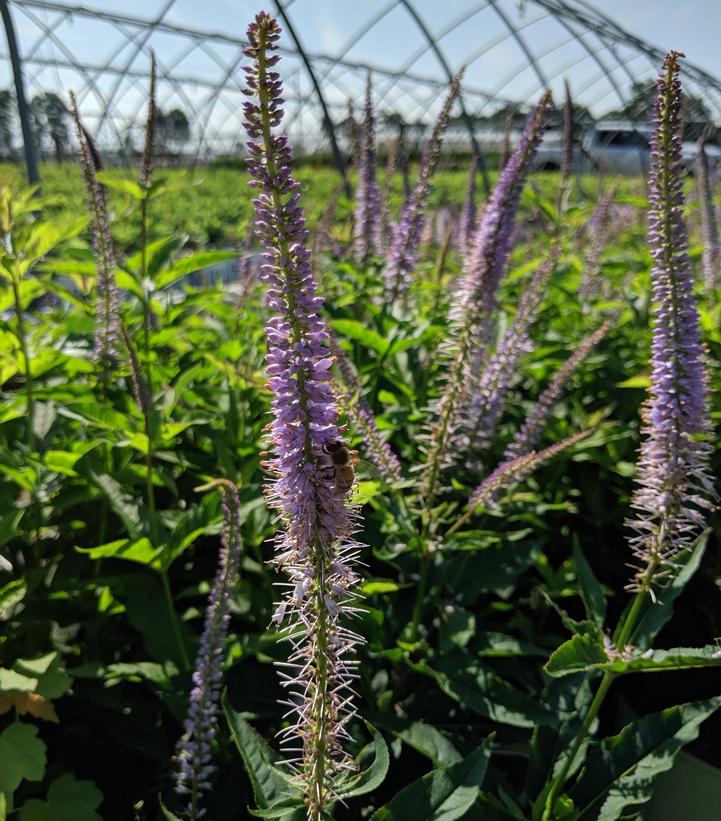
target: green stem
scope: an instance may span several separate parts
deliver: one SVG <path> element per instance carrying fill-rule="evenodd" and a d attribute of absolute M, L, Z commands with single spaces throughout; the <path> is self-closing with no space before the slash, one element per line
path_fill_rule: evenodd
<path fill-rule="evenodd" d="M 420 561 L 420 575 L 409 634 L 409 639 L 412 644 L 417 640 L 417 635 L 423 608 L 428 582 L 432 555 L 426 547 Z"/>
<path fill-rule="evenodd" d="M 146 463 L 146 493 L 152 546 L 156 548 L 160 543 L 154 488 L 152 477 L 154 447 L 149 412 L 145 412 L 144 417 L 147 442 Z M 165 599 L 169 617 L 175 637 L 183 667 L 186 672 L 191 670 L 189 657 L 183 640 L 177 613 L 175 609 L 168 574 L 169 558 L 167 545 L 163 543 L 160 572 Z"/>
<path fill-rule="evenodd" d="M 605 672 L 598 690 L 595 695 L 567 757 L 558 775 L 553 781 L 547 796 L 542 821 L 551 821 L 555 801 L 559 791 L 562 787 L 581 747 L 587 736 L 591 726 L 597 715 L 604 700 L 609 688 L 615 677 L 613 673 Z"/>
<path fill-rule="evenodd" d="M 34 400 L 33 385 L 26 331 L 18 282 L 13 275 L 12 284 L 14 299 L 14 306 L 18 327 L 18 336 L 24 361 L 24 369 L 27 415 L 27 443 L 30 451 L 34 451 L 35 447 L 34 420 Z"/>
<path fill-rule="evenodd" d="M 615 677 L 613 673 L 605 672 L 598 690 L 591 704 L 559 775 L 553 781 L 546 800 L 542 821 L 547 821 L 552 818 L 551 814 L 556 797 L 564 782 L 587 735 L 591 725 L 596 716 Z M 641 588 L 637 593 L 625 618 L 617 631 L 618 636 L 615 643 L 617 648 L 622 651 L 632 637 L 635 629 L 658 562 L 652 562 L 641 580 Z"/>

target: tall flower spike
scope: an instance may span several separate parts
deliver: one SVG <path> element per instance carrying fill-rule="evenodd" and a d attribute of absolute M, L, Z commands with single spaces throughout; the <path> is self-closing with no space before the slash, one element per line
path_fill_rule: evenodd
<path fill-rule="evenodd" d="M 187 798 L 189 818 L 193 821 L 206 815 L 201 803 L 202 795 L 210 789 L 210 778 L 215 770 L 211 753 L 212 743 L 217 731 L 218 706 L 222 680 L 225 643 L 230 615 L 230 599 L 237 580 L 241 546 L 240 529 L 240 504 L 236 486 L 226 480 L 217 480 L 199 490 L 221 487 L 224 522 L 217 572 L 209 595 L 204 626 L 192 679 L 192 686 L 187 717 L 184 723 L 184 733 L 178 744 L 178 757 L 177 792 Z"/>
<path fill-rule="evenodd" d="M 709 169 L 708 159 L 703 138 L 698 143 L 698 155 L 696 160 L 698 193 L 701 206 L 701 212 L 703 247 L 703 266 L 705 285 L 710 294 L 718 287 L 721 262 L 721 246 L 714 208 Z"/>
<path fill-rule="evenodd" d="M 252 185 L 261 189 L 255 201 L 256 229 L 266 253 L 262 276 L 267 285 L 271 317 L 266 327 L 268 384 L 273 394 L 271 432 L 275 455 L 267 465 L 275 480 L 268 487 L 270 502 L 280 513 L 284 529 L 277 535 L 275 563 L 289 575 L 288 590 L 272 618 L 292 647 L 282 684 L 289 689 L 288 704 L 292 724 L 282 732 L 283 740 L 299 753 L 291 763 L 305 795 L 309 819 L 318 820 L 334 797 L 334 784 L 339 773 L 353 765 L 341 744 L 348 737 L 347 724 L 353 715 L 352 684 L 355 663 L 349 657 L 362 638 L 344 625 L 344 617 L 353 612 L 359 578 L 354 566 L 361 546 L 351 538 L 355 518 L 344 502 L 346 487 L 340 488 L 329 453 L 342 449 L 335 401 L 330 388 L 331 358 L 328 333 L 320 314 L 322 305 L 311 270 L 306 243 L 308 234 L 300 204 L 299 184 L 291 174 L 291 154 L 286 137 L 272 133 L 283 117 L 282 82 L 272 67 L 278 62 L 277 47 L 280 31 L 277 21 L 262 11 L 248 28 L 247 96 L 256 98 L 244 105 Z"/>
<path fill-rule="evenodd" d="M 335 339 L 331 336 L 331 349 L 334 356 L 344 384 L 344 389 L 338 393 L 346 413 L 362 438 L 368 458 L 375 466 L 385 482 L 391 484 L 402 480 L 401 466 L 397 457 L 383 437 L 377 425 L 373 411 L 364 397 L 361 384 L 348 357 Z"/>
<path fill-rule="evenodd" d="M 652 372 L 644 418 L 643 439 L 637 467 L 637 487 L 630 502 L 635 515 L 627 523 L 635 532 L 629 543 L 639 568 L 628 588 L 653 594 L 653 585 L 673 572 L 673 556 L 688 545 L 705 522 L 705 515 L 715 496 L 709 472 L 710 444 L 705 440 L 711 429 L 706 400 L 707 387 L 697 307 L 694 296 L 686 226 L 683 217 L 682 115 L 682 98 L 678 52 L 669 52 L 665 59 L 657 86 L 651 154 L 648 239 L 653 262 L 651 277 L 654 303 L 652 335 Z"/>
<path fill-rule="evenodd" d="M 582 278 L 579 288 L 579 297 L 583 304 L 584 311 L 589 308 L 588 302 L 599 290 L 601 284 L 599 280 L 600 269 L 600 259 L 608 240 L 610 216 L 616 189 L 612 188 L 609 192 L 604 195 L 595 208 L 588 223 L 586 230 L 588 245 Z"/>
<path fill-rule="evenodd" d="M 503 462 L 485 479 L 478 486 L 469 499 L 468 506 L 471 510 L 481 505 L 491 506 L 495 503 L 500 493 L 509 486 L 519 482 L 543 464 L 550 460 L 563 451 L 577 443 L 592 433 L 594 429 L 589 428 L 552 445 L 538 452 L 534 451 L 523 454 L 508 462 Z"/>
<path fill-rule="evenodd" d="M 96 268 L 96 307 L 94 349 L 95 358 L 106 366 L 109 359 L 115 354 L 119 333 L 119 314 L 120 298 L 114 276 L 115 258 L 107 213 L 105 194 L 96 177 L 96 162 L 94 158 L 94 147 L 81 123 L 75 94 L 71 92 L 71 111 L 75 126 L 79 146 L 81 170 L 84 182 L 87 208 L 90 216 L 90 225 Z"/>
<path fill-rule="evenodd" d="M 372 101 L 372 79 L 369 71 L 367 79 L 364 118 L 361 131 L 354 227 L 354 251 L 356 259 L 364 263 L 369 256 L 380 253 L 381 248 L 381 204 L 380 193 L 376 177 L 376 153 L 374 115 Z"/>
<path fill-rule="evenodd" d="M 462 252 L 465 252 L 471 242 L 474 228 L 476 221 L 476 180 L 478 171 L 479 161 L 478 157 L 474 152 L 469 169 L 467 186 L 463 205 L 460 218 L 460 226 L 459 245 Z"/>
<path fill-rule="evenodd" d="M 454 78 L 430 137 L 421 157 L 417 181 L 414 189 L 404 205 L 394 233 L 384 274 L 385 280 L 385 301 L 392 305 L 401 294 L 406 294 L 409 286 L 411 274 L 415 266 L 419 246 L 425 222 L 428 198 L 431 187 L 431 178 L 435 170 L 440 154 L 444 132 L 447 126 L 453 105 L 460 91 L 460 85 L 464 69 L 461 69 Z"/>
<path fill-rule="evenodd" d="M 470 403 L 463 413 L 464 417 L 461 452 L 469 450 L 476 452 L 486 449 L 489 445 L 498 420 L 506 406 L 508 399 L 508 392 L 516 378 L 521 357 L 532 350 L 530 329 L 536 318 L 545 293 L 545 288 L 551 273 L 558 260 L 560 250 L 557 246 L 552 250 L 549 258 L 541 264 L 532 277 L 529 285 L 525 288 L 515 317 L 500 341 L 495 352 L 482 371 Z"/>
<path fill-rule="evenodd" d="M 154 151 L 155 131 L 157 114 L 156 93 L 156 60 L 154 52 L 151 51 L 150 82 L 144 144 L 140 170 L 140 182 L 142 186 L 147 188 L 151 184 Z"/>
<path fill-rule="evenodd" d="M 446 384 L 437 407 L 437 418 L 430 434 L 430 444 L 426 461 L 422 471 L 420 488 L 427 505 L 431 504 L 439 489 L 441 472 L 446 466 L 449 443 L 459 421 L 459 409 L 467 395 L 466 389 L 471 362 L 480 359 L 489 342 L 491 314 L 495 303 L 495 294 L 501 279 L 509 253 L 513 223 L 523 187 L 542 135 L 543 118 L 551 93 L 545 93 L 529 118 L 518 146 L 505 167 L 484 210 L 464 265 L 464 273 L 450 310 L 451 340 L 447 353 L 451 360 Z"/>
<path fill-rule="evenodd" d="M 611 320 L 605 322 L 597 329 L 580 343 L 574 352 L 557 371 L 546 388 L 539 397 L 514 440 L 507 448 L 503 457 L 504 462 L 511 461 L 517 457 L 529 452 L 534 448 L 551 414 L 552 410 L 568 381 L 578 367 L 585 359 L 593 348 L 602 340 L 611 328 Z"/>

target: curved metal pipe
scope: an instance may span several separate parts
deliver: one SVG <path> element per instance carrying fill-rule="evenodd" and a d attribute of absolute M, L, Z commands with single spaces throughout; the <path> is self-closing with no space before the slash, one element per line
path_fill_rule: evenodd
<path fill-rule="evenodd" d="M 335 165 L 343 180 L 346 195 L 350 198 L 352 194 L 346 171 L 346 164 L 337 142 L 333 123 L 330 117 L 326 103 L 312 66 L 288 16 L 281 0 L 274 0 L 274 4 L 284 21 L 288 33 L 292 39 L 303 62 L 313 85 L 322 110 L 324 124 L 330 143 Z"/>

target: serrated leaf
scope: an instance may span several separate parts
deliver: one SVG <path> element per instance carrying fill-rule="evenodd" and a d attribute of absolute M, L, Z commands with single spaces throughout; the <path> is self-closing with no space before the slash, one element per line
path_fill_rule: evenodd
<path fill-rule="evenodd" d="M 50 786 L 46 802 L 35 799 L 30 800 L 20 810 L 20 821 L 102 821 L 101 816 L 95 811 L 102 803 L 103 795 L 93 782 L 85 780 L 76 780 L 72 774 L 65 774 L 57 778 Z"/>
<path fill-rule="evenodd" d="M 122 192 L 139 201 L 145 198 L 145 193 L 139 184 L 133 180 L 117 176 L 113 173 L 105 171 L 98 171 L 96 175 L 99 182 L 103 185 L 111 189 Z"/>
<path fill-rule="evenodd" d="M 619 659 L 591 666 L 598 669 L 619 674 L 635 672 L 655 672 L 715 667 L 721 667 L 721 649 L 713 644 L 703 648 L 679 648 L 664 650 L 647 651 L 627 661 Z"/>
<path fill-rule="evenodd" d="M 578 543 L 573 545 L 573 560 L 580 587 L 581 596 L 585 607 L 588 618 L 595 622 L 602 629 L 605 620 L 606 610 L 606 603 L 602 588 L 595 576 L 592 569 Z"/>
<path fill-rule="evenodd" d="M 372 750 L 374 756 L 370 765 L 351 780 L 344 784 L 339 784 L 335 791 L 339 798 L 345 799 L 362 795 L 373 791 L 383 783 L 389 767 L 389 755 L 387 746 L 381 734 L 371 724 L 365 722 L 372 735 L 372 742 L 366 750 Z M 365 753 L 364 750 L 359 757 L 361 763 Z"/>
<path fill-rule="evenodd" d="M 492 740 L 490 737 L 475 751 L 458 762 L 432 771 L 403 789 L 371 816 L 371 821 L 406 821 L 410 819 L 417 821 L 451 821 L 462 817 L 477 799 L 483 782 L 490 757 Z"/>
<path fill-rule="evenodd" d="M 447 765 L 459 761 L 462 757 L 449 739 L 433 726 L 419 721 L 412 721 L 384 714 L 375 718 L 376 723 L 391 732 L 410 747 L 428 758 L 436 765 Z"/>
<path fill-rule="evenodd" d="M 12 809 L 12 795 L 23 780 L 34 781 L 41 781 L 44 775 L 46 763 L 46 745 L 36 737 L 38 733 L 38 727 L 26 723 L 16 722 L 7 727 L 0 735 L 0 791 L 4 793 L 8 807 Z"/>
<path fill-rule="evenodd" d="M 155 279 L 156 288 L 163 288 L 168 286 L 187 275 L 238 257 L 238 253 L 231 251 L 201 251 L 182 258 L 169 267 L 159 272 Z"/>
<path fill-rule="evenodd" d="M 40 719 L 58 723 L 58 717 L 54 707 L 50 701 L 35 692 L 11 692 L 7 693 L 0 693 L 0 715 L 14 709 L 18 716 L 28 714 Z"/>
<path fill-rule="evenodd" d="M 603 644 L 598 635 L 588 633 L 574 635 L 571 639 L 565 642 L 552 653 L 544 668 L 547 673 L 555 678 L 586 670 L 592 669 L 596 665 L 606 663 L 609 659 Z"/>
<path fill-rule="evenodd" d="M 648 649 L 662 628 L 672 616 L 674 603 L 698 568 L 702 560 L 709 536 L 710 531 L 704 531 L 695 541 L 688 551 L 674 557 L 674 564 L 680 567 L 667 586 L 657 593 L 659 603 L 649 603 L 646 610 L 633 634 L 632 640 L 635 646 L 643 650 Z"/>
<path fill-rule="evenodd" d="M 436 670 L 424 663 L 414 663 L 410 666 L 415 670 L 433 678 L 445 693 L 464 707 L 480 715 L 510 726 L 523 727 L 532 727 L 538 724 L 553 724 L 556 719 L 552 713 L 486 667 L 470 662 L 470 658 L 460 659 L 449 654 L 443 661 L 444 670 Z"/>
<path fill-rule="evenodd" d="M 616 817 L 610 814 L 611 808 L 629 798 L 631 804 L 645 802 L 650 796 L 650 790 L 638 790 L 640 782 L 633 777 L 641 771 L 648 785 L 660 773 L 671 768 L 676 752 L 698 736 L 700 724 L 721 706 L 721 696 L 713 699 L 682 704 L 642 718 L 626 726 L 619 734 L 592 745 L 586 757 L 585 766 L 580 779 L 568 793 L 580 811 L 582 821 L 599 821 L 604 801 L 612 802 L 606 809 L 606 819 Z M 635 786 L 627 795 L 623 794 L 623 780 L 633 768 L 637 768 L 625 786 Z M 615 792 L 609 793 L 618 783 L 622 787 Z"/>
<path fill-rule="evenodd" d="M 160 557 L 163 547 L 153 548 L 148 538 L 142 537 L 135 539 L 122 539 L 90 548 L 75 547 L 76 552 L 84 554 L 92 559 L 115 558 L 138 563 L 156 569 L 160 569 Z"/>
<path fill-rule="evenodd" d="M 389 346 L 389 342 L 378 333 L 364 324 L 355 320 L 345 319 L 337 319 L 331 321 L 331 325 L 340 335 L 353 340 L 357 342 L 361 345 L 372 350 L 381 355 L 385 353 Z"/>
<path fill-rule="evenodd" d="M 224 693 L 222 701 L 225 714 L 233 740 L 240 754 L 252 787 L 255 801 L 259 809 L 267 809 L 276 804 L 295 798 L 302 803 L 302 797 L 286 775 L 273 764 L 277 757 L 265 741 L 241 715 L 235 712 Z M 282 816 L 287 821 L 296 821 L 295 810 L 289 810 L 287 814 Z M 297 815 L 297 821 L 305 818 L 305 810 L 297 810 L 301 815 Z"/>

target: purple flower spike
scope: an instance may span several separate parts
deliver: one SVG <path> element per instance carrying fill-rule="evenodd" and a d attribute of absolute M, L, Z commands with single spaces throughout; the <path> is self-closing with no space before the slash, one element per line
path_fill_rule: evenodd
<path fill-rule="evenodd" d="M 201 806 L 202 795 L 211 788 L 210 778 L 216 769 L 210 752 L 216 734 L 219 699 L 222 680 L 225 643 L 230 615 L 230 599 L 237 579 L 241 548 L 239 513 L 240 504 L 236 487 L 228 480 L 216 480 L 206 488 L 221 486 L 224 524 L 217 572 L 208 600 L 204 626 L 192 680 L 188 713 L 184 725 L 184 733 L 178 745 L 177 793 L 187 798 L 189 816 L 194 821 L 203 817 L 206 812 Z"/>
<path fill-rule="evenodd" d="M 468 500 L 468 509 L 471 511 L 481 505 L 488 507 L 497 506 L 497 501 L 502 491 L 510 486 L 519 482 L 542 465 L 550 460 L 563 451 L 577 443 L 592 433 L 594 429 L 590 428 L 575 434 L 540 451 L 531 451 L 501 464 L 480 483 Z"/>
<path fill-rule="evenodd" d="M 448 447 L 460 421 L 459 409 L 468 395 L 468 374 L 473 370 L 472 365 L 480 362 L 490 339 L 490 319 L 495 303 L 495 294 L 502 276 L 510 249 L 512 229 L 521 194 L 531 163 L 541 139 L 544 116 L 551 92 L 545 93 L 529 118 L 518 146 L 506 165 L 486 206 L 465 260 L 463 277 L 454 297 L 454 303 L 450 311 L 451 341 L 447 353 L 451 359 L 446 385 L 437 407 L 437 419 L 430 433 L 428 456 L 421 475 L 420 490 L 429 507 L 439 490 L 441 473 L 448 463 Z"/>
<path fill-rule="evenodd" d="M 469 168 L 467 186 L 463 205 L 460 218 L 459 239 L 460 251 L 465 252 L 472 240 L 476 219 L 476 214 L 477 210 L 476 203 L 476 180 L 478 171 L 479 161 L 478 156 L 474 154 Z"/>
<path fill-rule="evenodd" d="M 395 228 L 384 275 L 386 284 L 385 293 L 385 301 L 392 305 L 401 294 L 407 294 L 411 282 L 410 278 L 414 268 L 425 222 L 428 199 L 431 187 L 431 178 L 435 170 L 440 154 L 444 132 L 447 126 L 453 105 L 460 91 L 460 85 L 464 69 L 461 69 L 454 78 L 429 140 L 424 149 L 420 162 L 417 182 L 413 191 L 404 205 L 398 222 Z"/>
<path fill-rule="evenodd" d="M 554 406 L 568 381 L 581 363 L 595 346 L 601 341 L 611 328 L 611 321 L 607 321 L 580 343 L 574 352 L 564 363 L 554 375 L 546 389 L 542 392 L 513 442 L 507 448 L 504 454 L 504 462 L 510 461 L 517 457 L 529 452 L 534 448 L 542 431 L 550 416 Z"/>
<path fill-rule="evenodd" d="M 645 415 L 636 489 L 631 504 L 636 516 L 626 523 L 636 532 L 629 542 L 639 568 L 628 588 L 653 593 L 653 585 L 673 572 L 673 557 L 678 551 L 689 546 L 696 533 L 704 526 L 706 513 L 715 497 L 709 471 L 710 442 L 706 441 L 711 429 L 706 400 L 707 387 L 697 307 L 694 296 L 686 226 L 683 217 L 681 122 L 682 95 L 679 77 L 679 52 L 671 52 L 666 56 L 658 82 L 654 111 L 654 132 L 651 145 L 650 200 L 648 240 L 653 261 L 651 276 L 654 303 L 652 338 L 652 373 Z"/>
<path fill-rule="evenodd" d="M 357 260 L 364 262 L 372 255 L 380 253 L 381 247 L 381 199 L 376 177 L 376 155 L 374 118 L 372 102 L 372 88 L 371 75 L 369 71 L 366 88 L 365 112 L 360 141 L 359 178 L 356 194 L 356 202 L 354 226 L 354 252 Z"/>
<path fill-rule="evenodd" d="M 464 427 L 468 433 L 468 441 L 463 444 L 466 451 L 469 446 L 475 452 L 489 447 L 498 420 L 506 406 L 509 390 L 517 377 L 519 362 L 522 356 L 532 350 L 530 329 L 537 316 L 549 277 L 558 259 L 560 248 L 555 248 L 548 259 L 535 272 L 528 287 L 524 289 L 521 301 L 513 321 L 499 343 L 496 351 L 483 370 L 478 381 L 478 386 L 465 413 Z"/>
<path fill-rule="evenodd" d="M 719 279 L 719 269 L 721 262 L 721 246 L 712 195 L 709 165 L 703 137 L 699 142 L 698 148 L 699 152 L 696 162 L 697 170 L 697 184 L 701 210 L 703 245 L 703 268 L 706 287 L 710 293 L 714 292 L 718 285 Z"/>
<path fill-rule="evenodd" d="M 337 483 L 333 457 L 344 448 L 336 421 L 338 413 L 330 385 L 332 360 L 327 329 L 321 317 L 322 302 L 312 274 L 298 184 L 291 174 L 291 153 L 286 138 L 272 133 L 283 117 L 282 82 L 272 67 L 278 62 L 279 25 L 262 11 L 248 29 L 247 95 L 255 99 L 244 104 L 252 184 L 261 190 L 255 200 L 256 230 L 265 251 L 262 277 L 267 285 L 267 303 L 272 315 L 266 327 L 268 383 L 273 395 L 270 429 L 275 455 L 266 465 L 275 478 L 268 488 L 270 504 L 278 510 L 285 528 L 277 535 L 275 563 L 288 574 L 287 592 L 272 618 L 293 649 L 281 677 L 288 692 L 288 715 L 292 722 L 280 735 L 297 754 L 290 763 L 305 794 L 309 819 L 319 820 L 334 797 L 335 778 L 353 764 L 341 745 L 349 737 L 346 726 L 354 714 L 352 685 L 355 662 L 349 657 L 363 638 L 344 626 L 344 617 L 353 612 L 359 578 L 354 566 L 361 546 L 351 538 L 355 518 L 344 502 L 349 487 Z"/>
<path fill-rule="evenodd" d="M 339 391 L 344 410 L 361 436 L 369 459 L 374 464 L 384 481 L 389 485 L 402 480 L 402 472 L 400 462 L 388 443 L 383 437 L 378 427 L 372 410 L 364 396 L 361 383 L 350 361 L 336 340 L 331 337 L 331 348 L 344 384 L 344 390 Z"/>
<path fill-rule="evenodd" d="M 512 230 L 522 191 L 534 156 L 542 138 L 543 121 L 550 96 L 548 91 L 541 99 L 529 117 L 518 145 L 503 171 L 485 209 L 480 223 L 476 231 L 458 294 L 458 303 L 454 310 L 454 319 L 476 323 L 482 318 L 489 316 L 494 306 L 495 295 L 504 272 L 511 245 Z"/>
<path fill-rule="evenodd" d="M 72 115 L 76 126 L 76 134 L 80 150 L 80 164 L 85 187 L 86 203 L 90 218 L 90 225 L 96 268 L 96 289 L 97 293 L 94 346 L 94 358 L 106 367 L 109 359 L 115 356 L 119 333 L 119 318 L 120 298 L 114 275 L 115 261 L 112 238 L 110 232 L 105 195 L 96 175 L 96 162 L 97 154 L 94 147 L 81 123 L 75 95 L 71 92 Z"/>

